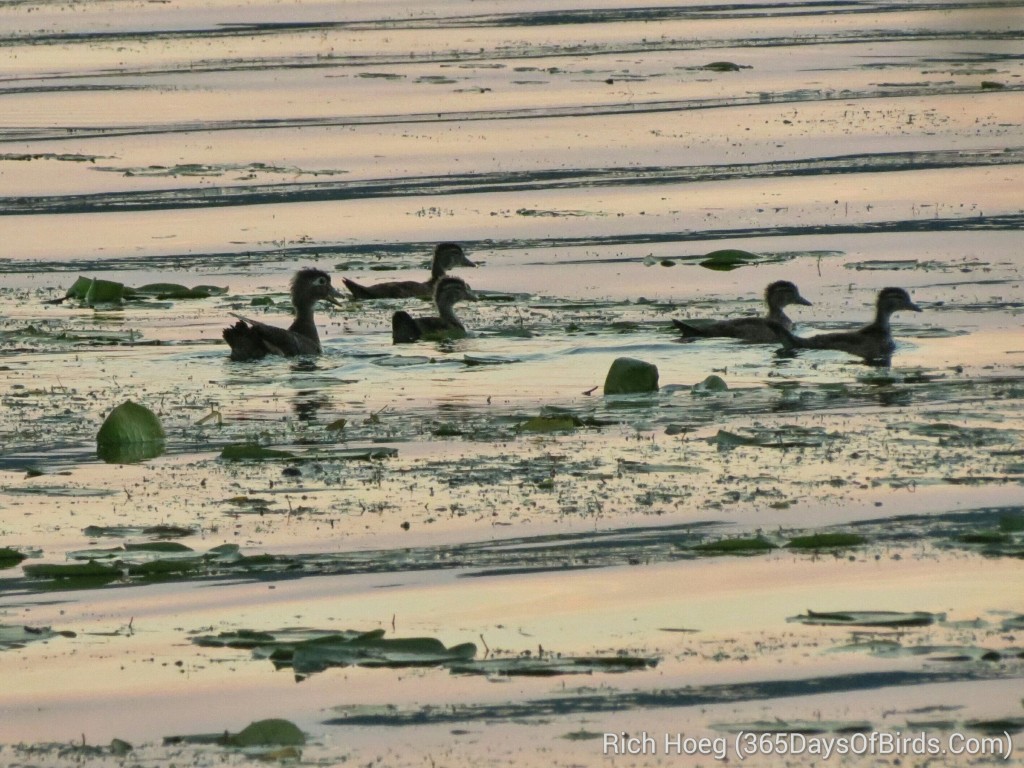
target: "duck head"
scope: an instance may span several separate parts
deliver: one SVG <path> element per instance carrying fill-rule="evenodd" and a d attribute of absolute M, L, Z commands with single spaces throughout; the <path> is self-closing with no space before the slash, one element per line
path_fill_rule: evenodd
<path fill-rule="evenodd" d="M 340 293 L 332 284 L 330 276 L 324 271 L 313 268 L 306 268 L 298 271 L 293 278 L 291 285 L 291 295 L 293 306 L 298 307 L 311 307 L 319 301 L 326 301 L 337 306 L 345 306 L 339 301 Z"/>
<path fill-rule="evenodd" d="M 450 307 L 461 300 L 478 301 L 478 296 L 473 292 L 465 281 L 457 277 L 447 276 L 439 280 L 435 288 L 435 302 L 438 307 L 446 306 Z"/>
<path fill-rule="evenodd" d="M 812 303 L 800 295 L 799 291 L 796 285 L 789 281 L 777 281 L 768 285 L 765 292 L 765 301 L 769 306 L 781 308 L 794 304 L 798 305 L 811 306 Z"/>
<path fill-rule="evenodd" d="M 901 288 L 889 287 L 880 291 L 877 300 L 877 309 L 881 312 L 888 314 L 898 311 L 904 310 L 917 312 L 921 312 L 922 308 L 913 302 L 907 291 Z"/>
<path fill-rule="evenodd" d="M 466 256 L 462 247 L 456 243 L 452 242 L 444 242 L 437 245 L 434 252 L 432 271 L 435 275 L 440 275 L 452 268 L 460 266 L 476 267 L 477 265 Z"/>

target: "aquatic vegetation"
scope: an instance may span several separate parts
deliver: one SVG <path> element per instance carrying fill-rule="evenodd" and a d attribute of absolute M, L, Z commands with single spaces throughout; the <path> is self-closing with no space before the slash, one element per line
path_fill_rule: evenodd
<path fill-rule="evenodd" d="M 162 454 L 165 449 L 166 434 L 158 417 L 147 407 L 128 400 L 111 410 L 97 433 L 97 454 L 105 461 L 112 463 L 132 463 L 153 458 Z"/>

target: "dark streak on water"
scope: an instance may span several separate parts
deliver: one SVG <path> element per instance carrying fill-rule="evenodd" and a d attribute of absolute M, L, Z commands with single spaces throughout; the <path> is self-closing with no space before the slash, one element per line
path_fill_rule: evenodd
<path fill-rule="evenodd" d="M 189 188 L 75 195 L 0 198 L 0 215 L 27 215 L 137 211 L 350 200 L 357 199 L 491 193 L 622 186 L 697 183 L 727 180 L 914 171 L 1024 164 L 1024 147 L 990 151 L 933 151 L 851 155 L 802 160 L 706 166 L 656 166 L 639 168 L 550 169 L 545 171 L 454 174 L 421 177 L 224 186 L 197 189 Z"/>

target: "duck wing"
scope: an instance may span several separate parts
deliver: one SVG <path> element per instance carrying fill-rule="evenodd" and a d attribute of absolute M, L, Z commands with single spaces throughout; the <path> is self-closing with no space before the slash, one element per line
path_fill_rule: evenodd
<path fill-rule="evenodd" d="M 359 300 L 389 298 L 431 298 L 433 287 L 430 283 L 413 281 L 394 281 L 365 286 L 355 282 L 347 278 L 343 278 L 343 282 L 354 298 Z"/>
<path fill-rule="evenodd" d="M 270 325 L 232 313 L 240 321 L 224 332 L 224 337 L 232 347 L 232 359 L 258 359 L 268 354 L 273 354 L 288 357 L 303 355 L 316 355 L 322 353 L 319 341 L 291 330 Z M 262 354 L 252 355 L 255 349 L 262 349 Z M 238 350 L 238 354 L 243 356 L 236 357 L 236 343 Z"/>
<path fill-rule="evenodd" d="M 405 311 L 396 311 L 392 317 L 392 332 L 393 344 L 408 343 L 412 343 L 417 341 L 421 338 L 421 334 L 419 326 L 416 320 Z"/>
<path fill-rule="evenodd" d="M 713 322 L 706 324 L 696 325 L 677 320 L 672 320 L 675 327 L 682 332 L 683 336 L 689 338 L 705 338 L 714 337 L 738 339 L 758 343 L 773 343 L 778 341 L 778 334 L 771 328 L 770 321 L 760 317 L 747 317 Z"/>

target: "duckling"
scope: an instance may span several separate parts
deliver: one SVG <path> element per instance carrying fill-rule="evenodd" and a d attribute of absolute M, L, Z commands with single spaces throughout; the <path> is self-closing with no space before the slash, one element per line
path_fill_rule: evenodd
<path fill-rule="evenodd" d="M 818 334 L 810 337 L 797 337 L 779 323 L 774 328 L 779 339 L 787 349 L 802 348 L 839 350 L 863 358 L 868 364 L 889 366 L 895 346 L 890 327 L 890 317 L 895 312 L 903 310 L 921 312 L 922 308 L 912 301 L 907 291 L 901 288 L 888 287 L 879 292 L 876 303 L 876 315 L 873 322 L 855 331 Z"/>
<path fill-rule="evenodd" d="M 466 257 L 461 246 L 449 241 L 436 246 L 432 262 L 430 279 L 424 282 L 410 281 L 394 281 L 365 286 L 343 277 L 343 281 L 355 300 L 385 298 L 429 298 L 433 296 L 436 283 L 446 274 L 447 270 L 457 266 L 468 266 L 473 267 L 477 265 Z"/>
<path fill-rule="evenodd" d="M 421 340 L 435 340 L 463 338 L 467 331 L 462 323 L 456 316 L 453 308 L 455 303 L 464 300 L 476 301 L 478 298 L 465 281 L 457 277 L 445 276 L 437 282 L 434 297 L 439 316 L 414 318 L 404 311 L 396 311 L 392 318 L 392 328 L 393 344 L 409 343 Z"/>
<path fill-rule="evenodd" d="M 272 326 L 231 313 L 239 321 L 223 331 L 223 336 L 231 348 L 230 359 L 236 361 L 258 360 L 270 354 L 289 357 L 301 355 L 318 355 L 322 352 L 314 319 L 314 307 L 317 302 L 323 300 L 339 306 L 344 306 L 338 299 L 340 292 L 332 286 L 330 276 L 319 269 L 309 268 L 298 271 L 292 279 L 290 289 L 295 319 L 288 329 Z"/>
<path fill-rule="evenodd" d="M 783 311 L 786 306 L 793 304 L 810 306 L 811 302 L 801 296 L 796 285 L 788 281 L 777 281 L 768 285 L 765 291 L 765 299 L 768 309 L 766 317 L 744 317 L 718 321 L 707 324 L 697 325 L 673 319 L 674 326 L 681 331 L 684 338 L 707 337 L 723 337 L 734 338 L 756 343 L 769 343 L 778 341 L 777 335 L 769 323 L 777 323 L 787 330 L 793 329 L 793 322 Z"/>

